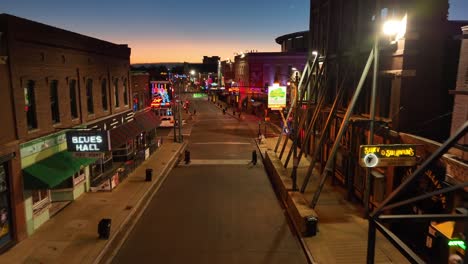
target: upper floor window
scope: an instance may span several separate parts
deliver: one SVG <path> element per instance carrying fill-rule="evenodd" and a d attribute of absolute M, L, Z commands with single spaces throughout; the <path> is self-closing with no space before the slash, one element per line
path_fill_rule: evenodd
<path fill-rule="evenodd" d="M 114 105 L 115 107 L 119 107 L 119 94 L 118 83 L 118 79 L 115 79 L 114 82 Z"/>
<path fill-rule="evenodd" d="M 69 82 L 69 86 L 70 104 L 70 108 L 72 120 L 78 118 L 77 99 L 76 90 L 76 80 L 70 80 Z"/>
<path fill-rule="evenodd" d="M 101 97 L 102 107 L 104 111 L 107 111 L 108 109 L 108 105 L 107 88 L 107 80 L 105 79 L 104 78 L 101 82 Z"/>
<path fill-rule="evenodd" d="M 35 82 L 31 80 L 29 80 L 24 88 L 25 104 L 25 109 L 26 113 L 28 130 L 36 129 L 38 127 L 37 118 L 36 106 L 35 93 Z"/>
<path fill-rule="evenodd" d="M 93 80 L 91 79 L 87 79 L 86 84 L 86 88 L 87 106 L 88 114 L 94 114 L 94 110 L 93 93 Z"/>
<path fill-rule="evenodd" d="M 127 80 L 126 78 L 123 82 L 123 91 L 124 101 L 124 105 L 126 105 L 126 107 L 129 103 L 128 96 L 128 91 Z"/>
<path fill-rule="evenodd" d="M 50 99 L 50 103 L 51 115 L 52 123 L 55 124 L 60 122 L 59 104 L 58 91 L 58 81 L 53 79 L 50 83 L 50 91 L 49 95 Z"/>

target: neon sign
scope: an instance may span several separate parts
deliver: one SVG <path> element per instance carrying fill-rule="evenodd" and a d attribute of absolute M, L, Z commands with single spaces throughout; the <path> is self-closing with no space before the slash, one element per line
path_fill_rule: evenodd
<path fill-rule="evenodd" d="M 404 144 L 385 144 L 381 145 L 360 145 L 360 158 L 359 162 L 362 167 L 374 167 L 397 166 L 412 166 L 416 164 L 416 145 Z"/>
<path fill-rule="evenodd" d="M 453 247 L 457 246 L 463 249 L 464 250 L 466 250 L 466 246 L 464 241 L 462 240 L 451 240 L 448 242 L 448 246 Z"/>

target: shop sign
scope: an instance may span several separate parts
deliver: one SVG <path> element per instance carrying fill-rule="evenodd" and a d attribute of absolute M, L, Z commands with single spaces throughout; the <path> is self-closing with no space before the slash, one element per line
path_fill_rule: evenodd
<path fill-rule="evenodd" d="M 91 158 L 100 159 L 104 157 L 104 153 L 100 152 L 73 152 L 72 155 L 77 158 Z"/>
<path fill-rule="evenodd" d="M 150 154 L 150 150 L 148 147 L 145 151 L 145 160 L 147 160 L 149 158 Z"/>
<path fill-rule="evenodd" d="M 286 86 L 279 86 L 279 84 L 274 84 L 273 86 L 269 86 L 268 89 L 268 108 L 270 108 L 273 110 L 281 110 L 286 107 Z"/>
<path fill-rule="evenodd" d="M 466 246 L 464 241 L 459 239 L 455 239 L 457 240 L 451 240 L 448 242 L 448 246 L 453 247 L 459 247 L 463 249 L 464 250 L 466 250 Z"/>
<path fill-rule="evenodd" d="M 79 130 L 74 131 L 66 131 L 67 149 L 70 152 L 77 152 L 81 153 L 92 152 L 103 152 L 110 151 L 109 136 L 109 131 Z"/>
<path fill-rule="evenodd" d="M 359 162 L 360 166 L 365 167 L 375 167 L 398 166 L 414 166 L 416 163 L 416 145 L 406 144 L 386 144 L 382 145 L 360 145 L 360 157 Z"/>

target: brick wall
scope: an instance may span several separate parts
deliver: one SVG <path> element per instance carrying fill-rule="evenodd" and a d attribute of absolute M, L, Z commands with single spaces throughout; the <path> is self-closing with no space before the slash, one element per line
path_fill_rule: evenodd
<path fill-rule="evenodd" d="M 456 92 L 464 91 L 468 91 L 468 26 L 462 27 L 463 34 L 463 38 L 461 46 L 460 55 L 459 65 L 457 77 Z M 453 135 L 468 119 L 468 95 L 466 94 L 456 93 L 454 100 L 454 107 L 453 111 L 452 120 L 451 134 Z M 468 144 L 468 133 L 458 142 L 461 144 Z M 465 151 L 462 155 L 463 160 L 468 160 L 468 152 Z"/>

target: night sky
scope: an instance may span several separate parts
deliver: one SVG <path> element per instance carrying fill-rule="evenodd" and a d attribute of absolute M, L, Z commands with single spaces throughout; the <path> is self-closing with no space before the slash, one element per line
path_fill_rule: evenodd
<path fill-rule="evenodd" d="M 219 56 L 223 59 L 233 58 L 235 52 L 250 50 L 267 51 L 280 51 L 280 46 L 273 41 L 278 36 L 299 31 L 308 30 L 309 20 L 309 0 L 237 0 L 233 1 L 219 0 L 177 0 L 173 1 L 147 0 L 124 1 L 120 0 L 81 0 L 77 1 L 61 0 L 1 0 L 0 13 L 6 13 L 119 44 L 127 44 L 132 48 L 131 63 L 152 62 L 201 62 L 203 56 Z M 450 0 L 451 7 L 449 16 L 450 20 L 468 20 L 468 0 Z"/>

